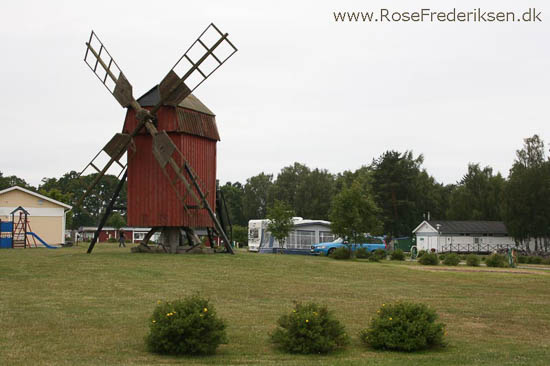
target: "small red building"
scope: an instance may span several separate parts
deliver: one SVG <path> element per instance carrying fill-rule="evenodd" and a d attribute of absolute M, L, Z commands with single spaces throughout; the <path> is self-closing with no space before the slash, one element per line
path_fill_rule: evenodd
<path fill-rule="evenodd" d="M 143 227 L 125 227 L 118 229 L 111 227 L 106 226 L 101 229 L 98 239 L 98 242 L 108 242 L 110 238 L 111 240 L 114 239 L 118 240 L 120 236 L 120 232 L 123 232 L 126 243 L 127 242 L 135 243 L 140 242 L 151 228 Z M 91 241 L 94 236 L 95 232 L 97 231 L 97 227 L 81 227 L 78 229 L 79 239 L 81 241 Z M 157 240 L 159 235 L 156 235 L 152 240 Z"/>
<path fill-rule="evenodd" d="M 163 172 L 152 152 L 152 138 L 145 129 L 133 139 L 135 146 L 128 149 L 127 212 L 127 222 L 129 226 L 142 227 L 212 227 L 213 223 L 205 209 L 198 209 L 197 204 L 189 194 L 184 185 L 179 181 L 171 168 L 167 166 L 168 178 Z M 220 140 L 214 114 L 196 97 L 190 95 L 177 106 L 163 106 L 158 110 L 156 126 L 159 131 L 165 130 L 176 146 L 183 154 L 199 179 L 199 184 L 213 210 L 215 210 L 216 196 L 216 143 Z M 139 104 L 146 109 L 151 109 L 160 99 L 159 87 L 157 85 L 138 100 Z M 126 116 L 123 132 L 130 133 L 138 123 L 133 110 L 129 109 Z M 185 200 L 191 214 L 187 213 L 171 185 L 170 180 L 174 182 L 180 194 Z M 181 157 L 176 152 L 172 155 L 179 166 L 184 165 Z"/>

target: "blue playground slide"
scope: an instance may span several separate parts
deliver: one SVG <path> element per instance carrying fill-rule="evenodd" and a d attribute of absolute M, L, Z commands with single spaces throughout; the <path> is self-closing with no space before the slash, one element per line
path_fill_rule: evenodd
<path fill-rule="evenodd" d="M 56 249 L 60 247 L 54 246 L 52 246 L 48 244 L 43 240 L 36 234 L 33 232 L 27 232 L 28 235 L 32 235 L 34 237 L 42 244 L 49 249 Z"/>

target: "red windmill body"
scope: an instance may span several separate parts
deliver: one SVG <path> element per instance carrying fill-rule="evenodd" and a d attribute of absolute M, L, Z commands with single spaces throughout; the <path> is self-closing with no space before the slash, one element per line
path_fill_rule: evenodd
<path fill-rule="evenodd" d="M 134 138 L 135 152 L 130 151 L 128 158 L 128 200 L 127 215 L 128 225 L 139 227 L 185 227 L 204 228 L 213 226 L 212 220 L 205 208 L 199 209 L 182 182 L 178 180 L 174 171 L 168 171 L 166 176 L 151 152 L 153 139 L 147 131 L 143 131 Z M 214 114 L 196 97 L 190 95 L 177 106 L 163 106 L 158 110 L 156 126 L 159 131 L 165 131 L 193 168 L 198 178 L 201 187 L 211 207 L 215 212 L 216 196 L 216 143 L 220 140 Z M 159 92 L 157 86 L 137 100 L 143 108 L 150 108 L 159 102 Z M 124 127 L 124 133 L 130 133 L 138 124 L 134 110 L 128 110 Z M 181 166 L 183 162 L 180 156 L 175 156 L 176 163 Z M 185 207 L 177 196 L 176 190 L 185 203 Z M 173 181 L 176 189 L 170 186 Z"/>
<path fill-rule="evenodd" d="M 206 229 L 211 241 L 214 235 L 220 237 L 227 252 L 233 253 L 225 229 L 220 210 L 216 213 L 217 188 L 216 183 L 216 143 L 220 140 L 214 114 L 198 99 L 191 93 L 234 54 L 237 50 L 224 33 L 211 23 L 193 43 L 159 84 L 136 101 L 133 96 L 132 86 L 93 31 L 87 44 L 85 61 L 100 80 L 122 106 L 128 109 L 122 133 L 116 133 L 80 174 L 90 166 L 97 171 L 95 178 L 74 206 L 78 208 L 114 163 L 121 167 L 121 179 L 106 209 L 87 253 L 91 252 L 127 178 L 127 225 L 152 228 L 140 245 L 132 250 L 151 251 L 147 243 L 154 233 L 160 231 L 163 249 L 173 253 L 191 250 L 182 248 L 186 239 L 191 249 L 202 243 L 193 230 L 199 228 Z M 103 168 L 99 168 L 98 158 L 103 152 L 111 158 Z M 127 165 L 120 159 L 127 153 Z"/>

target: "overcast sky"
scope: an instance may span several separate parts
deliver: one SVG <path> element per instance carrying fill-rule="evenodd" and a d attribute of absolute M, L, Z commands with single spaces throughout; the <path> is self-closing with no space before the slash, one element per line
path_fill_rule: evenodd
<path fill-rule="evenodd" d="M 133 85 L 136 98 L 158 83 L 203 29 L 213 21 L 240 50 L 194 93 L 216 114 L 221 140 L 218 144 L 218 178 L 222 181 L 242 181 L 261 172 L 274 173 L 296 161 L 336 173 L 359 168 L 389 149 L 425 155 L 424 167 L 441 183 L 454 183 L 462 177 L 471 161 L 491 166 L 506 176 L 523 139 L 537 133 L 550 145 L 550 8 L 545 1 L 492 1 L 192 1 L 12 1 L 2 3 L 0 17 L 0 101 L 3 113 L 1 118 L 0 171 L 5 175 L 15 174 L 36 186 L 43 177 L 58 177 L 71 170 L 80 170 L 122 125 L 125 112 L 83 63 L 85 44 L 93 28 Z M 542 23 L 441 23 L 335 22 L 333 11 L 412 11 L 428 8 L 439 11 L 463 10 L 512 11 L 522 14 L 529 6 L 541 11 Z"/>

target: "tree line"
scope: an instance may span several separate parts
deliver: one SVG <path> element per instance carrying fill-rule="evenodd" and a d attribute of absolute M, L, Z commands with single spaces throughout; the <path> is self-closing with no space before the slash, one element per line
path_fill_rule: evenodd
<path fill-rule="evenodd" d="M 520 242 L 531 238 L 535 239 L 535 250 L 550 250 L 550 160 L 546 154 L 544 143 L 538 135 L 524 139 L 524 146 L 516 152 L 516 158 L 506 179 L 499 173 L 495 173 L 491 167 L 475 163 L 468 164 L 466 174 L 455 184 L 441 184 L 423 168 L 423 155 L 416 155 L 411 151 L 400 152 L 391 150 L 385 152 L 371 162 L 356 170 L 333 174 L 324 169 L 312 169 L 303 164 L 298 163 L 282 168 L 276 177 L 263 172 L 247 179 L 245 183 L 228 182 L 221 186 L 228 207 L 231 223 L 247 227 L 248 220 L 266 218 L 269 210 L 279 202 L 283 203 L 299 217 L 333 221 L 333 231 L 352 237 L 358 233 L 385 234 L 391 237 L 410 236 L 413 229 L 429 215 L 434 220 L 485 220 L 504 221 L 511 236 Z"/>
<path fill-rule="evenodd" d="M 390 150 L 356 170 L 334 174 L 325 169 L 313 168 L 298 162 L 283 168 L 276 176 L 262 172 L 249 178 L 244 182 L 227 182 L 220 186 L 226 203 L 231 224 L 246 228 L 249 220 L 266 218 L 269 210 L 279 202 L 299 216 L 306 218 L 328 220 L 346 225 L 352 224 L 360 231 L 375 234 L 385 234 L 393 237 L 410 236 L 412 231 L 430 212 L 431 219 L 444 220 L 493 220 L 504 221 L 511 235 L 519 241 L 535 238 L 537 250 L 549 250 L 550 236 L 550 160 L 546 154 L 544 143 L 538 135 L 524 139 L 524 146 L 516 152 L 516 158 L 506 179 L 499 173 L 494 173 L 491 167 L 473 163 L 468 164 L 466 174 L 455 184 L 441 184 L 423 168 L 423 156 L 409 151 L 401 152 Z M 4 177 L 0 171 L 0 189 L 18 185 L 71 205 L 83 193 L 88 183 L 94 178 L 94 174 L 78 178 L 77 172 L 72 171 L 59 178 L 44 178 L 38 187 L 33 187 L 17 176 Z M 92 195 L 85 200 L 82 208 L 71 213 L 67 227 L 96 226 L 102 210 L 109 201 L 118 182 L 116 176 L 105 176 Z M 125 225 L 126 186 L 115 205 L 116 210 L 106 225 L 118 227 Z M 340 227 L 340 231 L 350 228 Z"/>

